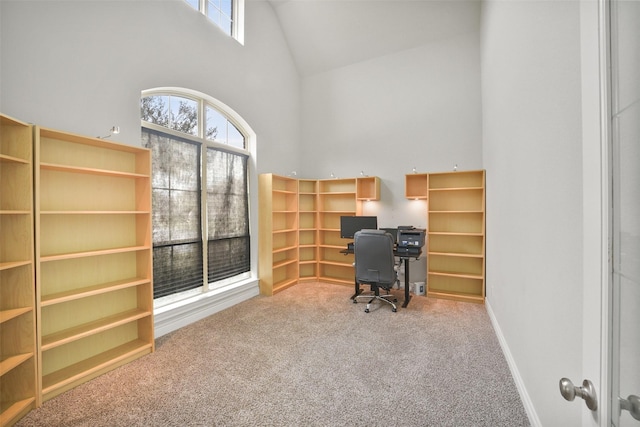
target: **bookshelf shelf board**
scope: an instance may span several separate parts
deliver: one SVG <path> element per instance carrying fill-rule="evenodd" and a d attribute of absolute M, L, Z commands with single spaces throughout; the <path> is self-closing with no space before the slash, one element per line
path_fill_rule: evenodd
<path fill-rule="evenodd" d="M 20 353 L 22 354 L 17 354 L 9 356 L 4 359 L 0 362 L 0 376 L 4 375 L 13 369 L 19 366 L 30 358 L 34 356 L 34 353 Z"/>
<path fill-rule="evenodd" d="M 274 263 L 273 266 L 274 269 L 279 268 L 286 266 L 290 264 L 293 264 L 297 262 L 297 259 L 287 259 L 282 261 Z"/>
<path fill-rule="evenodd" d="M 149 174 L 144 174 L 127 172 L 84 167 L 72 166 L 50 163 L 40 163 L 41 169 L 48 170 L 81 174 L 86 175 L 98 175 L 116 177 L 132 179 L 130 178 L 149 178 Z"/>
<path fill-rule="evenodd" d="M 3 402 L 2 406 L 4 410 L 0 414 L 0 425 L 4 426 L 15 421 L 20 418 L 21 414 L 29 409 L 34 405 L 35 401 L 35 397 L 31 397 L 22 399 L 8 403 Z"/>
<path fill-rule="evenodd" d="M 483 275 L 471 274 L 457 273 L 447 272 L 429 271 L 428 275 L 440 276 L 453 277 L 469 279 L 474 279 L 483 280 Z"/>
<path fill-rule="evenodd" d="M 464 236 L 477 237 L 481 237 L 485 234 L 481 233 L 465 232 L 442 232 L 438 231 L 436 232 L 428 232 L 429 235 L 440 236 Z"/>
<path fill-rule="evenodd" d="M 427 253 L 429 254 L 427 255 L 445 256 L 452 257 L 475 258 L 479 258 L 481 259 L 485 256 L 482 254 L 465 253 L 455 252 L 438 252 L 432 251 Z"/>
<path fill-rule="evenodd" d="M 11 163 L 24 164 L 28 164 L 32 163 L 28 160 L 24 159 L 0 153 L 0 163 Z"/>
<path fill-rule="evenodd" d="M 279 282 L 277 282 L 274 286 L 273 292 L 276 293 L 296 284 L 297 282 L 297 277 L 294 281 L 294 279 L 290 279 Z"/>
<path fill-rule="evenodd" d="M 21 307 L 15 308 L 10 309 L 0 310 L 0 324 L 8 321 L 18 317 L 24 314 L 32 311 L 32 307 Z"/>
<path fill-rule="evenodd" d="M 42 343 L 41 348 L 43 352 L 51 349 L 94 334 L 126 324 L 151 315 L 151 312 L 140 309 L 134 309 L 115 315 L 106 317 L 96 321 L 85 324 L 79 325 L 75 327 L 42 337 Z"/>
<path fill-rule="evenodd" d="M 295 229 L 287 228 L 289 229 L 284 229 L 274 230 L 273 232 L 274 234 L 281 233 L 289 233 L 298 231 L 299 230 Z"/>
<path fill-rule="evenodd" d="M 30 260 L 26 260 L 22 261 L 16 261 L 4 262 L 0 263 L 0 271 L 5 270 L 11 269 L 31 264 L 33 262 Z"/>
<path fill-rule="evenodd" d="M 148 250 L 151 248 L 148 246 L 131 246 L 129 247 L 125 247 L 104 249 L 89 251 L 77 252 L 61 254 L 47 255 L 41 256 L 40 261 L 43 262 L 49 262 L 53 261 L 77 258 L 106 255 L 120 253 L 140 251 Z"/>
<path fill-rule="evenodd" d="M 429 291 L 429 296 L 436 298 L 470 302 L 476 303 L 480 303 L 480 304 L 484 302 L 484 297 L 474 294 L 458 292 L 446 291 L 439 291 L 433 289 Z"/>
<path fill-rule="evenodd" d="M 101 373 L 148 353 L 152 352 L 152 344 L 142 340 L 137 339 L 94 356 L 77 363 L 43 376 L 42 381 L 42 391 L 46 399 L 54 396 L 59 389 L 65 390 L 65 387 L 81 381 L 87 377 L 92 378 L 97 374 Z"/>
<path fill-rule="evenodd" d="M 40 214 L 43 215 L 146 215 L 150 214 L 150 211 L 136 211 L 138 210 L 125 211 L 113 210 L 115 211 L 95 210 L 78 210 L 80 211 L 68 210 L 65 211 L 61 210 L 52 211 L 41 211 Z"/>
<path fill-rule="evenodd" d="M 291 250 L 296 249 L 297 247 L 296 245 L 292 245 L 290 246 L 279 248 L 274 248 L 272 252 L 274 254 Z"/>
<path fill-rule="evenodd" d="M 134 278 L 100 284 L 96 285 L 53 294 L 44 296 L 41 297 L 41 306 L 44 307 L 74 300 L 102 294 L 132 287 L 140 286 L 150 283 L 150 279 L 146 278 Z"/>

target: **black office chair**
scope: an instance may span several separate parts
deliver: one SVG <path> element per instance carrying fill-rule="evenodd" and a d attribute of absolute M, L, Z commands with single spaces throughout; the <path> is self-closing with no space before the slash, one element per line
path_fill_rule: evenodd
<path fill-rule="evenodd" d="M 369 298 L 365 311 L 369 313 L 372 301 L 382 301 L 391 305 L 393 313 L 397 311 L 396 305 L 397 299 L 389 292 L 398 279 L 395 267 L 394 247 L 395 239 L 388 233 L 383 230 L 362 230 L 355 233 L 354 238 L 355 272 L 355 278 L 357 286 L 357 292 L 352 301 L 357 304 L 359 298 Z M 359 294 L 359 284 L 368 284 L 372 288 L 369 294 Z M 384 296 L 379 294 L 381 288 L 387 292 Z"/>

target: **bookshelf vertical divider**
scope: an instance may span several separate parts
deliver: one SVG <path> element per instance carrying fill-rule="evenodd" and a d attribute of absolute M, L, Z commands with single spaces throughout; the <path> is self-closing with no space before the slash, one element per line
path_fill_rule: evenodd
<path fill-rule="evenodd" d="M 147 149 L 35 126 L 34 130 L 35 232 L 37 327 L 41 397 L 43 401 L 154 350 L 151 214 L 151 156 Z"/>

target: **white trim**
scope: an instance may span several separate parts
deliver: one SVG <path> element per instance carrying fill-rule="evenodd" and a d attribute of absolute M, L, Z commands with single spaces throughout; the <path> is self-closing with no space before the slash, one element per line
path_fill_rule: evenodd
<path fill-rule="evenodd" d="M 526 389 L 525 384 L 519 372 L 514 358 L 511 353 L 505 338 L 494 314 L 489 300 L 485 298 L 485 306 L 504 355 L 509 367 L 530 423 L 534 427 L 542 427 L 542 424 L 538 416 L 533 403 Z"/>
<path fill-rule="evenodd" d="M 245 19 L 245 0 L 233 0 L 233 10 L 232 14 L 234 15 L 232 18 L 232 37 L 236 40 L 242 45 L 244 45 Z"/>
<path fill-rule="evenodd" d="M 252 278 L 224 288 L 218 289 L 205 293 L 158 308 L 154 310 L 154 319 L 155 339 L 221 311 L 242 302 L 259 295 L 259 280 Z"/>
<path fill-rule="evenodd" d="M 613 167 L 612 145 L 613 141 L 611 117 L 612 117 L 612 78 L 611 47 L 612 30 L 610 22 L 612 2 L 608 0 L 598 0 L 599 37 L 600 117 L 600 144 L 601 168 L 600 172 L 601 198 L 601 241 L 600 338 L 600 384 L 598 400 L 599 406 L 599 426 L 611 426 L 618 408 L 614 406 L 613 395 L 615 388 L 612 382 L 616 378 L 612 371 L 613 365 L 613 322 L 614 308 L 611 257 L 612 253 L 613 223 L 612 179 Z"/>

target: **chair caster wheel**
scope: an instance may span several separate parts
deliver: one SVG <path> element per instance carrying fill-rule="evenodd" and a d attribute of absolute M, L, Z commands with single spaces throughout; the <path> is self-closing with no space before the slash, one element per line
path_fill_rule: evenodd
<path fill-rule="evenodd" d="M 393 312 L 397 312 L 397 308 L 393 308 L 392 311 Z"/>
<path fill-rule="evenodd" d="M 370 311 L 367 307 L 364 311 L 365 313 L 369 313 Z"/>
<path fill-rule="evenodd" d="M 393 302 L 396 303 L 398 302 L 397 298 L 394 298 Z"/>
<path fill-rule="evenodd" d="M 357 300 L 355 299 L 353 299 L 353 303 L 356 304 L 357 304 Z"/>

